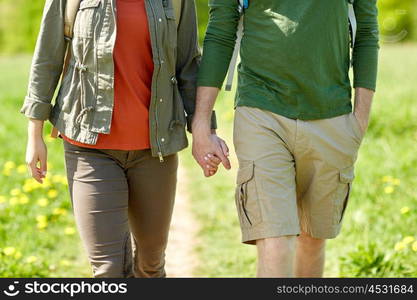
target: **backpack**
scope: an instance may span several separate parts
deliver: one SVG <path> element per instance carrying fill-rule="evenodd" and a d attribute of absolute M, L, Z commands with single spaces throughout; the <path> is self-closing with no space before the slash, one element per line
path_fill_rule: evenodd
<path fill-rule="evenodd" d="M 237 32 L 237 37 L 235 46 L 234 50 L 229 67 L 227 77 L 225 91 L 231 91 L 238 57 L 239 55 L 242 37 L 243 35 L 243 18 L 245 10 L 249 7 L 249 0 L 238 0 L 238 10 L 241 16 L 239 22 Z M 353 49 L 355 43 L 357 28 L 357 24 L 356 17 L 353 5 L 354 0 L 348 0 L 348 10 L 349 20 L 351 39 L 351 48 Z"/>
<path fill-rule="evenodd" d="M 76 17 L 78 11 L 82 0 L 67 0 L 64 15 L 64 37 L 67 42 L 63 67 L 63 70 L 61 76 L 61 81 L 66 73 L 70 60 L 71 56 L 70 47 L 70 42 L 73 36 L 73 30 Z M 178 27 L 181 16 L 182 6 L 182 0 L 171 0 L 174 9 L 176 26 Z M 51 137 L 55 138 L 59 135 L 58 131 L 54 126 L 51 133 Z"/>

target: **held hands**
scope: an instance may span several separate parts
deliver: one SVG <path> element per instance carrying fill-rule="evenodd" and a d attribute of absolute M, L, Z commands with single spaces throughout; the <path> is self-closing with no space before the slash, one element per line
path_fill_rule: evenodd
<path fill-rule="evenodd" d="M 218 137 L 215 132 L 209 133 L 205 133 L 193 132 L 193 147 L 192 152 L 195 159 L 200 166 L 203 170 L 205 176 L 208 177 L 213 176 L 217 172 L 219 163 L 220 164 L 221 162 L 226 169 L 230 169 L 231 167 L 230 162 L 228 158 L 229 154 L 229 150 L 224 140 Z"/>

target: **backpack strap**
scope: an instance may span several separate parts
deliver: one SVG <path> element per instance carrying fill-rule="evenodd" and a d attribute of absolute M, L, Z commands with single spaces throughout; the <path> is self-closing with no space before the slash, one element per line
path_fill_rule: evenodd
<path fill-rule="evenodd" d="M 351 29 L 351 47 L 353 48 L 355 44 L 357 29 L 357 24 L 356 15 L 354 9 L 354 5 L 353 7 L 354 0 L 351 0 L 348 5 L 348 9 L 349 21 Z"/>
<path fill-rule="evenodd" d="M 244 23 L 243 16 L 245 9 L 247 9 L 249 5 L 249 0 L 238 0 L 239 5 L 238 8 L 239 12 L 241 16 L 239 22 L 237 32 L 237 37 L 235 46 L 234 50 L 229 66 L 228 73 L 225 90 L 227 91 L 231 91 L 233 83 L 234 75 L 240 50 L 241 42 L 243 35 Z"/>
<path fill-rule="evenodd" d="M 225 90 L 227 91 L 231 91 L 232 89 L 233 82 L 234 78 L 234 74 L 236 70 L 236 67 L 239 54 L 240 50 L 241 42 L 243 34 L 243 16 L 242 16 L 239 21 L 237 33 L 237 37 L 235 46 L 234 50 L 229 66 L 228 73 Z"/>
<path fill-rule="evenodd" d="M 180 20 L 181 16 L 182 8 L 182 0 L 172 0 L 172 2 L 175 14 L 175 19 L 176 25 L 178 28 Z"/>

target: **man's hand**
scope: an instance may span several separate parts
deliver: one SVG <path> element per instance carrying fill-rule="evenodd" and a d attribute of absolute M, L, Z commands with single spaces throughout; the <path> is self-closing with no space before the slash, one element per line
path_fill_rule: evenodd
<path fill-rule="evenodd" d="M 211 116 L 215 101 L 219 92 L 219 88 L 213 87 L 197 87 L 196 107 L 192 123 L 193 145 L 193 156 L 202 168 L 205 176 L 209 177 L 213 175 L 217 172 L 217 167 L 222 162 L 226 169 L 230 169 L 230 162 L 228 158 L 227 159 L 229 150 L 225 142 L 216 135 L 214 130 L 211 129 Z"/>
<path fill-rule="evenodd" d="M 355 91 L 355 105 L 354 114 L 362 130 L 362 132 L 364 135 L 368 127 L 370 113 L 371 109 L 372 101 L 374 95 L 374 91 L 364 88 L 356 88 Z"/>
<path fill-rule="evenodd" d="M 217 171 L 217 167 L 221 162 L 226 169 L 231 169 L 230 161 L 228 160 L 229 150 L 224 140 L 220 138 L 214 133 L 210 132 L 206 133 L 195 131 L 193 131 L 193 141 L 192 152 L 194 157 L 203 170 L 205 176 L 208 177 L 213 176 Z"/>

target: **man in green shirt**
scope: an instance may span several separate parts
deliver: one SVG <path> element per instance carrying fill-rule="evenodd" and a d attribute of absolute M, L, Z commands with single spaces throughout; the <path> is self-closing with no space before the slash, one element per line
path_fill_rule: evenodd
<path fill-rule="evenodd" d="M 355 108 L 352 112 L 349 70 L 351 64 L 349 43 L 348 0 L 258 0 L 250 2 L 244 13 L 244 33 L 240 50 L 241 62 L 238 68 L 239 75 L 235 106 L 234 143 L 239 162 L 236 193 L 236 200 L 244 243 L 258 245 L 258 277 L 321 277 L 323 272 L 325 240 L 336 237 L 339 232 L 354 177 L 354 165 L 361 142 L 367 127 L 376 81 L 378 54 L 378 32 L 376 0 L 355 0 L 353 5 L 357 20 L 357 29 L 352 58 L 355 94 Z M 198 78 L 197 106 L 193 123 L 193 154 L 207 176 L 214 175 L 207 171 L 207 166 L 221 162 L 229 168 L 226 146 L 210 130 L 210 115 L 219 91 L 222 86 L 235 45 L 237 28 L 240 17 L 237 0 L 210 0 L 210 20 L 205 38 L 203 58 Z"/>

